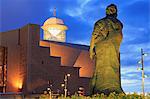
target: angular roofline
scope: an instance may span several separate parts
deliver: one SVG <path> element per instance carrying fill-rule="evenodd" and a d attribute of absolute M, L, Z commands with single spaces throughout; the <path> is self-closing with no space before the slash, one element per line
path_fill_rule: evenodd
<path fill-rule="evenodd" d="M 8 30 L 4 31 L 0 31 L 0 33 L 11 32 L 12 31 L 16 31 L 29 25 L 35 25 L 39 26 L 41 25 L 31 23 L 27 23 L 29 24 L 24 25 L 19 28 Z"/>
<path fill-rule="evenodd" d="M 87 45 L 77 44 L 65 42 L 54 41 L 44 40 L 40 40 L 43 41 L 53 43 L 66 46 L 75 48 L 85 50 L 89 50 L 89 47 L 91 47 Z"/>

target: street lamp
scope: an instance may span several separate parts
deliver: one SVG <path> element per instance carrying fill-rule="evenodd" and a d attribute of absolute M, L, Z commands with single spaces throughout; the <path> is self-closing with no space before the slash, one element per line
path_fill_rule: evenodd
<path fill-rule="evenodd" d="M 52 99 L 52 92 L 51 88 L 47 88 L 48 93 L 49 95 L 49 99 Z"/>
<path fill-rule="evenodd" d="M 69 74 L 65 74 L 64 80 L 64 84 L 61 84 L 61 86 L 65 88 L 64 89 L 65 99 L 67 96 L 67 91 L 68 91 L 67 87 L 68 81 L 68 77 L 72 76 Z"/>
<path fill-rule="evenodd" d="M 48 86 L 47 90 L 50 97 L 48 98 L 51 99 L 52 99 L 52 88 L 51 90 L 52 84 L 50 80 L 48 82 Z"/>
<path fill-rule="evenodd" d="M 139 65 L 140 63 L 142 67 L 141 66 L 140 70 L 142 70 L 142 88 L 143 98 L 145 96 L 144 85 L 144 80 L 145 76 L 144 71 L 144 56 L 147 56 L 149 54 L 145 53 L 144 52 L 142 48 L 141 49 L 141 58 L 139 62 L 138 60 Z M 139 70 L 139 68 L 137 69 Z"/>

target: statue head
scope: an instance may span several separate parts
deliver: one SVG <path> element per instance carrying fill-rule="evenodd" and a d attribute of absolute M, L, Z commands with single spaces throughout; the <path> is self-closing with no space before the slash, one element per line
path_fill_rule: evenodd
<path fill-rule="evenodd" d="M 115 4 L 111 4 L 107 6 L 106 11 L 106 15 L 108 16 L 117 17 L 117 6 Z"/>

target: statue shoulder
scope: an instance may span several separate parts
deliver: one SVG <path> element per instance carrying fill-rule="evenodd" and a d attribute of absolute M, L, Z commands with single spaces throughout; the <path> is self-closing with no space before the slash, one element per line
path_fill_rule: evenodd
<path fill-rule="evenodd" d="M 123 27 L 123 25 L 121 21 L 117 19 L 115 20 L 117 21 L 116 24 L 119 25 L 122 29 Z"/>
<path fill-rule="evenodd" d="M 106 18 L 101 18 L 103 19 L 99 19 L 99 20 L 95 22 L 95 24 L 104 23 L 106 20 Z"/>
<path fill-rule="evenodd" d="M 117 19 L 118 22 L 121 26 L 123 29 L 123 25 L 121 21 Z"/>
<path fill-rule="evenodd" d="M 112 25 L 114 29 L 115 27 L 118 28 L 122 29 L 123 27 L 123 23 L 122 25 L 121 21 L 116 18 L 106 18 L 106 21 L 109 26 Z"/>
<path fill-rule="evenodd" d="M 100 26 L 101 27 L 105 26 L 106 22 L 106 19 L 104 18 L 101 19 L 95 22 L 95 26 Z"/>

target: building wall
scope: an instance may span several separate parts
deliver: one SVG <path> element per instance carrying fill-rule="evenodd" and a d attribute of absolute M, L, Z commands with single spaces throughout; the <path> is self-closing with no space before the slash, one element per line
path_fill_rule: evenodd
<path fill-rule="evenodd" d="M 17 92 L 19 87 L 21 86 L 22 78 L 20 74 L 21 73 L 20 70 L 20 52 L 19 48 L 20 48 L 18 44 L 18 38 L 19 30 L 12 30 L 14 31 L 10 31 L 3 33 L 0 34 L 1 36 L 1 45 L 6 47 L 8 48 L 7 65 L 7 80 L 6 91 L 9 92 Z"/>
<path fill-rule="evenodd" d="M 62 45 L 54 44 L 55 43 L 50 43 L 50 48 L 51 52 L 50 50 L 50 56 L 60 56 L 61 58 L 61 65 L 72 66 L 75 64 L 76 60 L 78 57 L 81 51 L 80 49 L 77 49 Z"/>
<path fill-rule="evenodd" d="M 62 83 L 64 83 L 64 75 L 68 73 L 72 75 L 68 79 L 68 90 L 69 90 L 71 94 L 73 94 L 77 91 L 80 86 L 82 86 L 86 87 L 88 94 L 88 86 L 89 80 L 85 79 L 85 81 L 79 77 L 91 77 L 92 75 L 93 66 L 93 62 L 89 60 L 89 56 L 88 51 L 63 45 L 58 44 L 50 42 L 42 41 L 40 41 L 40 25 L 29 24 L 21 28 L 16 30 L 5 32 L 0 34 L 2 38 L 1 42 L 2 46 L 4 46 L 8 47 L 8 53 L 7 74 L 7 86 L 6 91 L 9 92 L 16 92 L 21 91 L 26 94 L 33 93 L 40 93 L 44 91 L 49 86 L 48 84 L 49 80 L 53 86 L 51 87 L 55 92 L 59 90 L 63 93 L 63 89 L 61 86 Z"/>
<path fill-rule="evenodd" d="M 57 56 L 61 57 L 61 65 L 70 66 L 77 67 L 81 67 L 80 70 L 80 74 L 79 72 L 80 77 L 92 77 L 94 70 L 94 61 L 91 60 L 89 56 L 89 51 L 84 49 L 78 48 L 72 48 L 74 47 L 64 45 L 58 44 L 54 42 L 44 41 L 40 41 L 39 45 L 44 47 L 48 47 L 50 50 L 50 56 L 55 56 L 59 57 Z"/>
<path fill-rule="evenodd" d="M 80 77 L 92 77 L 93 76 L 94 68 L 94 61 L 91 60 L 89 56 L 89 51 L 85 50 L 82 50 L 79 55 L 77 59 L 76 60 L 75 65 L 74 63 L 75 68 L 77 65 L 77 67 L 81 67 L 80 70 Z"/>

